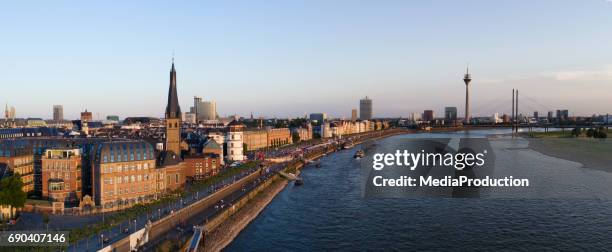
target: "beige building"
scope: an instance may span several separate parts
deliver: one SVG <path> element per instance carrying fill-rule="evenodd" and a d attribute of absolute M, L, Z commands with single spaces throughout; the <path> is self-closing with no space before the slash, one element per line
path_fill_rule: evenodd
<path fill-rule="evenodd" d="M 118 141 L 102 143 L 95 147 L 92 168 L 92 193 L 95 204 L 102 207 L 103 211 L 110 211 L 125 208 L 135 204 L 147 202 L 166 189 L 164 181 L 165 175 L 165 169 L 156 169 L 156 162 L 153 147 L 148 143 L 141 141 Z"/>
<path fill-rule="evenodd" d="M 266 148 L 268 145 L 268 140 L 267 131 L 265 130 L 254 130 L 252 131 L 245 131 L 244 134 L 244 142 L 246 145 L 247 151 L 257 150 L 259 149 Z"/>

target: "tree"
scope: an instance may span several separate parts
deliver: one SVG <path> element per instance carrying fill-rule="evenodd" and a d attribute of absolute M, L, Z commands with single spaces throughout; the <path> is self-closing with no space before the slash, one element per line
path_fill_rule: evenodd
<path fill-rule="evenodd" d="M 45 223 L 47 231 L 48 229 L 48 224 L 50 220 L 49 218 L 49 214 L 45 212 L 45 214 L 44 212 L 42 216 L 43 220 L 44 224 Z"/>
<path fill-rule="evenodd" d="M 26 201 L 27 195 L 22 189 L 23 183 L 19 174 L 15 174 L 10 176 L 2 178 L 0 181 L 0 205 L 5 205 L 9 206 L 10 218 L 13 218 L 13 208 L 20 208 L 24 207 Z"/>
<path fill-rule="evenodd" d="M 594 132 L 593 137 L 596 138 L 607 138 L 607 133 L 605 129 L 606 128 L 601 127 L 599 128 Z"/>
<path fill-rule="evenodd" d="M 300 136 L 298 132 L 293 132 L 292 135 L 292 142 L 295 143 L 299 142 L 301 140 Z"/>
<path fill-rule="evenodd" d="M 573 135 L 571 136 L 578 137 L 581 135 L 581 129 L 577 127 L 573 129 L 571 133 Z"/>
<path fill-rule="evenodd" d="M 586 136 L 590 138 L 590 137 L 594 137 L 595 131 L 595 130 L 591 128 L 587 130 L 586 135 Z"/>

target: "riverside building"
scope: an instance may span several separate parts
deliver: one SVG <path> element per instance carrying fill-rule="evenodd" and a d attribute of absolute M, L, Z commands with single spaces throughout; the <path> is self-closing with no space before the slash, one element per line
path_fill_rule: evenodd
<path fill-rule="evenodd" d="M 78 204 L 82 196 L 82 178 L 81 153 L 79 148 L 60 148 L 58 149 L 47 149 L 42 156 L 41 161 L 42 165 L 42 197 L 53 202 L 58 202 L 70 204 Z"/>

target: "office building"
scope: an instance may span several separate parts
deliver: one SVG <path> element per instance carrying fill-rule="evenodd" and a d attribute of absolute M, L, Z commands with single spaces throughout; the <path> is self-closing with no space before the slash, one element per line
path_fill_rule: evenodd
<path fill-rule="evenodd" d="M 53 108 L 53 120 L 57 122 L 57 121 L 61 121 L 64 120 L 63 111 L 63 106 L 61 105 L 54 105 Z"/>
<path fill-rule="evenodd" d="M 553 111 L 548 111 L 547 117 L 548 121 L 548 122 L 552 122 L 554 118 L 553 113 Z"/>
<path fill-rule="evenodd" d="M 138 203 L 144 203 L 150 201 L 159 192 L 164 191 L 166 187 L 164 179 L 166 176 L 164 169 L 156 169 L 156 161 L 153 148 L 150 144 L 143 141 L 115 141 L 111 142 L 104 142 L 93 146 L 91 172 L 92 193 L 95 204 L 102 207 L 103 211 L 107 211 L 125 208 Z"/>
<path fill-rule="evenodd" d="M 357 109 L 352 109 L 351 114 L 351 121 L 354 122 L 358 119 Z"/>
<path fill-rule="evenodd" d="M 216 102 L 214 101 L 203 101 L 201 97 L 194 97 L 194 103 L 193 107 L 190 108 L 190 113 L 194 114 L 197 121 L 198 122 L 204 121 L 217 120 L 218 119 L 218 115 L 216 109 Z"/>
<path fill-rule="evenodd" d="M 320 124 L 325 122 L 327 119 L 327 114 L 325 113 L 311 113 L 309 117 L 309 118 L 311 121 L 315 121 Z"/>
<path fill-rule="evenodd" d="M 370 99 L 366 96 L 365 98 L 360 100 L 360 114 L 359 118 L 362 120 L 371 120 L 373 117 L 373 110 L 372 100 Z"/>
<path fill-rule="evenodd" d="M 434 120 L 434 114 L 433 110 L 424 110 L 422 117 L 422 120 L 425 122 L 430 122 Z"/>
<path fill-rule="evenodd" d="M 557 122 L 563 122 L 568 121 L 569 117 L 569 113 L 568 110 L 557 110 Z"/>
<path fill-rule="evenodd" d="M 453 122 L 457 120 L 457 108 L 455 107 L 445 107 L 445 120 L 448 124 L 449 123 Z"/>

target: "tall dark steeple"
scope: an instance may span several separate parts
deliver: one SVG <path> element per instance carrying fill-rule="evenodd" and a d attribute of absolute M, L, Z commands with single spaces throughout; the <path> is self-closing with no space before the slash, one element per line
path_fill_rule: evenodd
<path fill-rule="evenodd" d="M 166 109 L 165 117 L 168 119 L 169 118 L 180 118 L 181 116 L 181 112 L 178 100 L 177 89 L 176 77 L 176 73 L 174 63 L 174 58 L 172 61 L 172 65 L 170 73 L 170 82 L 168 94 L 168 101 Z"/>
<path fill-rule="evenodd" d="M 177 89 L 176 77 L 176 73 L 174 65 L 174 58 L 172 61 L 172 67 L 170 73 L 170 83 L 168 95 L 168 101 L 165 114 L 166 120 L 166 144 L 165 148 L 167 152 L 171 154 L 175 157 L 181 154 L 181 150 L 180 145 L 181 137 L 180 139 L 181 129 L 181 112 L 178 100 Z"/>

